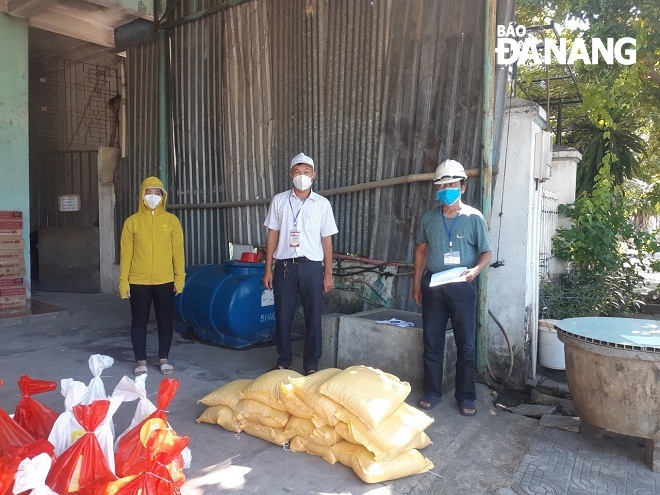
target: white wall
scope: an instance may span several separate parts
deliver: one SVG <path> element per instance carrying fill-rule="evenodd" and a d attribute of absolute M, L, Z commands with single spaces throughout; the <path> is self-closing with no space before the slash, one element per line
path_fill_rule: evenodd
<path fill-rule="evenodd" d="M 558 205 L 567 204 L 571 204 L 575 201 L 576 179 L 577 164 L 580 160 L 582 156 L 577 150 L 563 146 L 553 148 L 552 157 L 552 177 L 542 186 L 558 195 Z M 554 259 L 554 274 L 566 273 L 568 268 L 568 262 L 556 259 Z M 557 227 L 570 227 L 572 221 L 560 213 L 557 218 Z"/>
<path fill-rule="evenodd" d="M 582 155 L 576 149 L 563 146 L 553 148 L 552 159 L 552 175 L 550 179 L 543 184 L 545 188 L 554 192 L 558 195 L 558 200 L 559 204 L 572 204 L 575 200 L 576 178 L 577 164 L 581 159 Z M 570 220 L 561 214 L 558 219 L 558 226 L 570 227 Z"/>
<path fill-rule="evenodd" d="M 526 334 L 535 331 L 538 309 L 538 242 L 539 204 L 541 184 L 534 179 L 536 135 L 542 132 L 545 125 L 545 112 L 538 104 L 514 98 L 504 116 L 502 146 L 493 197 L 490 238 L 493 249 L 493 262 L 500 261 L 504 263 L 500 268 L 489 268 L 488 306 L 507 332 L 513 350 L 515 367 L 507 384 L 521 387 L 526 379 L 528 352 L 526 348 Z M 489 360 L 496 374 L 503 378 L 508 370 L 509 352 L 502 332 L 491 318 L 489 322 L 490 343 Z M 532 341 L 530 352 L 535 353 L 536 342 Z"/>

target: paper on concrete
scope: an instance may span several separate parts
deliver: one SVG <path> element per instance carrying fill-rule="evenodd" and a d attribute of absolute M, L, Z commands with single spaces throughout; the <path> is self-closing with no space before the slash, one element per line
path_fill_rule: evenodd
<path fill-rule="evenodd" d="M 466 275 L 461 274 L 466 271 L 468 267 L 461 266 L 446 270 L 441 272 L 435 273 L 431 276 L 431 281 L 429 285 L 431 287 L 437 286 L 449 283 L 460 282 L 467 282 Z"/>
<path fill-rule="evenodd" d="M 400 327 L 414 327 L 414 323 L 412 322 L 401 320 L 394 318 L 389 319 L 391 320 L 385 320 L 375 321 L 375 323 L 392 325 Z"/>

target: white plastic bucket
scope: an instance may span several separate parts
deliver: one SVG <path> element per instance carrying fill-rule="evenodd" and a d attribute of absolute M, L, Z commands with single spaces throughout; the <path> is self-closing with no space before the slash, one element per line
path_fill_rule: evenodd
<path fill-rule="evenodd" d="M 546 320 L 543 322 L 539 321 L 538 334 L 538 341 L 539 363 L 544 367 L 557 370 L 566 370 L 565 364 L 564 345 L 559 339 L 556 331 L 553 327 L 554 322 Z"/>

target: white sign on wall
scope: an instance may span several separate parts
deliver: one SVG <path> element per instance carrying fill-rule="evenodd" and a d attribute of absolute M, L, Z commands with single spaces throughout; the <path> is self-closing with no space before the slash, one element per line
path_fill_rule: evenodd
<path fill-rule="evenodd" d="M 80 211 L 80 195 L 74 195 L 62 195 L 58 196 L 58 208 L 60 212 L 71 212 Z"/>

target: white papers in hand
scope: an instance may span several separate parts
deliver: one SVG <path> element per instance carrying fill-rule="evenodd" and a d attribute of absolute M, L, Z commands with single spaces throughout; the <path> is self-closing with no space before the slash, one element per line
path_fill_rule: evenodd
<path fill-rule="evenodd" d="M 460 275 L 467 270 L 467 267 L 456 267 L 441 272 L 435 273 L 431 276 L 431 281 L 429 285 L 431 287 L 437 286 L 449 283 L 460 282 L 466 282 L 466 275 Z"/>

